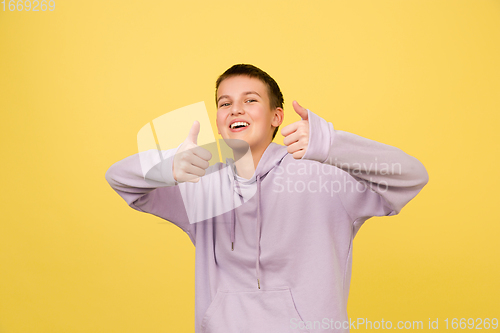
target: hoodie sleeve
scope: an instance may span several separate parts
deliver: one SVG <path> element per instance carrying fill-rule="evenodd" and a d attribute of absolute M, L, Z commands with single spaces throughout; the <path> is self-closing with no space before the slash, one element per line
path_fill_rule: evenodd
<path fill-rule="evenodd" d="M 429 178 L 426 169 L 418 159 L 407 154 L 398 148 L 362 137 L 355 134 L 334 129 L 332 124 L 308 110 L 309 132 L 309 141 L 307 150 L 302 159 L 307 159 L 333 165 L 346 172 L 342 173 L 343 191 L 339 195 L 343 205 L 353 222 L 359 219 L 365 220 L 373 216 L 397 215 L 405 205 L 420 192 L 427 183 Z"/>
<path fill-rule="evenodd" d="M 159 151 L 154 149 L 138 153 L 125 158 L 111 165 L 104 175 L 110 186 L 122 197 L 129 206 L 136 210 L 155 215 L 171 222 L 179 227 L 188 234 L 193 242 L 193 231 L 188 219 L 179 187 L 173 177 L 172 170 L 173 158 L 180 145 L 173 149 L 162 151 L 163 158 L 160 157 Z"/>

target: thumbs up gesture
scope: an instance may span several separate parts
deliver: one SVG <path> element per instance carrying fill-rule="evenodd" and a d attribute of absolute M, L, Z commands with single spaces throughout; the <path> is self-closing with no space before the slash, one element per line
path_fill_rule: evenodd
<path fill-rule="evenodd" d="M 198 121 L 195 121 L 192 126 L 186 139 L 179 148 L 174 158 L 172 170 L 174 179 L 178 182 L 198 182 L 201 176 L 205 175 L 205 171 L 209 166 L 209 161 L 212 157 L 212 154 L 207 150 L 197 145 L 197 139 L 200 129 L 200 125 Z"/>
<path fill-rule="evenodd" d="M 301 159 L 304 155 L 308 146 L 309 140 L 309 133 L 308 110 L 298 104 L 297 100 L 292 102 L 295 111 L 302 119 L 289 125 L 281 129 L 281 133 L 284 137 L 284 144 L 287 148 L 288 153 L 292 154 L 295 159 Z"/>

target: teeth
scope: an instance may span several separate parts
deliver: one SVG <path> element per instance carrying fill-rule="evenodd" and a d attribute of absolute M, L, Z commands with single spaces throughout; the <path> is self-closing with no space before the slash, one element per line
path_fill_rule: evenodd
<path fill-rule="evenodd" d="M 247 127 L 245 126 L 249 126 L 249 123 L 245 122 L 234 122 L 236 123 L 232 123 L 230 126 L 231 129 L 233 129 L 237 126 L 241 125 Z"/>

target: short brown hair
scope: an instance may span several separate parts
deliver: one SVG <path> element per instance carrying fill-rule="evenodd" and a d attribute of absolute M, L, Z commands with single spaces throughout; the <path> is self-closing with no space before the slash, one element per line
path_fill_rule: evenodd
<path fill-rule="evenodd" d="M 215 97 L 216 105 L 217 107 L 217 94 L 220 83 L 227 78 L 239 75 L 244 75 L 261 80 L 267 87 L 268 94 L 270 102 L 270 106 L 272 110 L 278 107 L 283 108 L 284 100 L 283 95 L 276 81 L 272 77 L 262 70 L 250 64 L 235 64 L 218 77 L 216 84 Z M 278 130 L 279 126 L 277 126 L 273 134 L 272 139 L 274 139 Z"/>

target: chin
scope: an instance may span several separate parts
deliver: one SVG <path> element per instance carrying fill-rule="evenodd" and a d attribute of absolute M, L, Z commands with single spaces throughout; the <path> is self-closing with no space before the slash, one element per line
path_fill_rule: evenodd
<path fill-rule="evenodd" d="M 227 138 L 223 140 L 227 146 L 234 151 L 238 151 L 243 154 L 247 152 L 250 148 L 250 147 L 249 143 L 242 139 L 231 138 Z"/>

